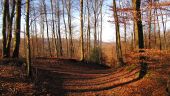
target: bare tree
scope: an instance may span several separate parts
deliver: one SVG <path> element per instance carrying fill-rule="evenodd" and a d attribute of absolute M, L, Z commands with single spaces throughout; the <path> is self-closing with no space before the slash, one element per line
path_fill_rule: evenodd
<path fill-rule="evenodd" d="M 81 52 L 81 56 L 80 60 L 83 61 L 84 59 L 84 46 L 83 33 L 83 0 L 80 0 L 80 36 L 81 46 L 81 50 L 80 48 Z"/>
<path fill-rule="evenodd" d="M 45 0 L 43 0 L 43 4 L 45 17 L 45 20 L 47 33 L 48 47 L 49 53 L 52 58 L 51 45 L 49 35 L 49 30 L 48 21 L 47 12 Z"/>
<path fill-rule="evenodd" d="M 13 58 L 18 58 L 19 57 L 19 53 L 20 39 L 20 31 L 21 17 L 21 1 L 23 0 L 16 0 L 16 20 L 15 18 L 16 22 L 15 32 L 14 37 L 15 35 L 14 40 L 14 45 Z"/>
<path fill-rule="evenodd" d="M 62 56 L 63 56 L 62 44 L 61 37 L 60 24 L 60 5 L 59 0 L 57 0 L 57 10 L 58 24 L 58 35 L 59 39 L 58 43 L 59 47 L 59 55 Z"/>
<path fill-rule="evenodd" d="M 3 48 L 2 55 L 4 59 L 7 55 L 6 42 L 7 41 L 6 36 L 6 25 L 7 27 L 6 20 L 6 15 L 8 8 L 7 6 L 9 5 L 9 1 L 8 0 L 4 0 L 3 11 L 3 22 L 2 31 L 3 39 L 2 40 L 3 44 Z"/>
<path fill-rule="evenodd" d="M 55 24 L 54 17 L 54 13 L 53 0 L 49 0 L 51 1 L 51 5 L 52 15 L 52 33 L 54 40 L 53 39 L 54 43 L 55 50 L 57 53 L 57 43 L 55 31 Z"/>
<path fill-rule="evenodd" d="M 123 66 L 124 64 L 123 58 L 122 55 L 121 43 L 120 38 L 120 32 L 119 25 L 119 21 L 116 9 L 116 2 L 117 1 L 113 0 L 113 6 L 114 18 L 115 22 L 116 34 L 116 50 L 118 61 L 118 65 Z"/>
<path fill-rule="evenodd" d="M 26 59 L 27 63 L 27 74 L 30 78 L 31 74 L 31 55 L 30 44 L 30 40 L 29 27 L 29 12 L 30 4 L 30 0 L 26 0 L 26 33 L 27 47 L 27 57 L 26 55 L 27 61 Z"/>
<path fill-rule="evenodd" d="M 68 25 L 69 37 L 69 57 L 73 58 L 71 57 L 73 57 L 73 52 L 74 54 L 73 50 L 74 52 L 73 45 L 72 32 L 72 21 L 71 16 L 72 18 L 71 11 L 72 7 L 71 0 L 65 0 L 66 7 L 67 13 L 68 17 L 67 15 L 68 19 L 67 17 L 68 21 Z"/>
<path fill-rule="evenodd" d="M 132 0 L 132 4 L 134 9 L 134 17 L 135 29 L 135 33 L 139 34 L 138 35 L 138 41 L 137 45 L 138 43 L 139 52 L 144 52 L 143 48 L 144 50 L 144 45 L 143 30 L 142 21 L 141 16 L 141 12 L 140 8 L 141 4 L 141 0 Z M 144 56 L 140 56 L 141 63 L 140 61 L 141 68 L 139 76 L 139 78 L 143 78 L 145 75 L 147 71 L 147 64 L 144 62 L 143 62 L 145 58 Z"/>
<path fill-rule="evenodd" d="M 65 31 L 66 44 L 66 53 L 68 57 L 68 52 L 69 54 L 68 49 L 69 49 L 68 46 L 69 46 L 68 43 L 67 31 L 68 33 L 67 28 L 65 17 L 65 5 L 64 0 L 62 0 L 62 5 L 63 9 L 62 7 L 63 13 L 63 20 Z"/>
<path fill-rule="evenodd" d="M 8 27 L 8 31 L 7 44 L 6 46 L 7 50 L 7 57 L 10 57 L 10 50 L 11 46 L 12 32 L 13 24 L 13 20 L 15 13 L 15 7 L 16 3 L 15 5 L 15 0 L 12 0 L 12 9 L 10 14 L 10 12 L 8 9 L 7 15 Z M 8 8 L 9 10 L 9 5 Z"/>

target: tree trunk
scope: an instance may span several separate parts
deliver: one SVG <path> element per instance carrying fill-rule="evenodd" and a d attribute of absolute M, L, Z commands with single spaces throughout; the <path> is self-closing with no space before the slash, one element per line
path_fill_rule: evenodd
<path fill-rule="evenodd" d="M 94 3 L 95 3 L 94 8 L 94 48 L 98 47 L 97 46 L 97 11 L 96 13 L 97 7 L 97 3 L 96 5 L 97 1 L 98 0 L 95 0 Z"/>
<path fill-rule="evenodd" d="M 3 46 L 2 44 L 3 48 L 2 54 L 3 58 L 7 57 L 7 53 L 6 44 L 7 39 L 6 41 L 6 19 L 7 15 L 6 17 L 7 11 L 8 10 L 7 7 L 9 2 L 7 1 L 9 0 L 4 0 L 3 11 L 3 18 L 2 25 L 3 23 L 2 30 L 3 40 L 2 38 Z"/>
<path fill-rule="evenodd" d="M 88 52 L 86 53 L 90 54 L 91 46 L 91 36 L 90 38 L 91 34 L 91 28 L 90 24 L 91 26 L 90 22 L 90 18 L 91 14 L 90 13 L 89 0 L 87 1 L 87 5 L 88 17 L 88 23 L 87 27 L 88 25 L 87 32 L 87 50 Z"/>
<path fill-rule="evenodd" d="M 132 4 L 134 9 L 134 20 L 136 28 L 135 30 L 138 35 L 138 44 L 139 52 L 144 52 L 144 49 L 143 51 L 144 47 L 144 42 L 143 33 L 143 29 L 141 17 L 141 9 L 140 11 L 141 0 L 132 0 Z M 140 56 L 141 63 L 140 61 L 141 68 L 139 76 L 139 78 L 143 78 L 147 72 L 147 63 L 144 62 L 145 58 L 144 56 Z"/>
<path fill-rule="evenodd" d="M 21 17 L 21 1 L 23 0 L 16 0 L 16 26 L 14 37 L 15 35 L 14 40 L 14 45 L 13 58 L 18 58 L 19 57 L 19 53 L 20 41 L 20 31 Z"/>
<path fill-rule="evenodd" d="M 66 17 L 68 17 L 68 21 L 69 33 L 69 57 L 72 58 L 73 56 L 73 52 L 74 54 L 73 50 L 74 52 L 73 47 L 72 34 L 72 25 L 71 12 L 71 0 L 68 0 L 67 3 L 68 3 L 66 7 L 68 16 Z"/>
<path fill-rule="evenodd" d="M 63 10 L 63 19 L 65 31 L 66 44 L 66 53 L 67 51 L 66 55 L 68 56 L 68 52 L 69 54 L 68 49 L 68 43 L 67 32 L 67 28 L 65 18 L 65 12 L 64 14 L 65 10 L 64 3 L 65 5 L 64 0 L 62 0 Z"/>
<path fill-rule="evenodd" d="M 43 0 L 44 9 L 45 15 L 45 19 L 46 25 L 47 29 L 46 27 L 47 32 L 47 36 L 48 44 L 48 48 L 50 56 L 51 58 L 52 56 L 51 49 L 51 45 L 49 35 L 48 22 L 47 15 L 47 11 L 46 7 L 45 0 Z"/>
<path fill-rule="evenodd" d="M 59 10 L 57 10 L 58 24 L 58 31 L 59 41 L 58 46 L 59 44 L 59 55 L 62 56 L 63 56 L 62 43 L 61 38 L 60 25 L 60 9 L 59 0 L 57 0 L 57 9 Z"/>
<path fill-rule="evenodd" d="M 162 50 L 162 46 L 161 35 L 160 27 L 158 14 L 157 9 L 156 10 L 157 20 L 158 32 L 159 44 L 159 49 Z"/>
<path fill-rule="evenodd" d="M 148 20 L 148 25 L 149 25 L 148 29 L 149 37 L 148 35 L 149 40 L 147 41 L 149 42 L 148 47 L 150 50 L 151 46 L 151 28 L 152 14 L 152 0 L 149 0 L 149 7 Z"/>
<path fill-rule="evenodd" d="M 13 20 L 15 13 L 15 0 L 13 0 L 12 6 L 12 10 L 10 15 L 9 9 L 7 13 L 8 23 L 8 31 L 7 44 L 6 49 L 7 47 L 7 57 L 10 57 L 10 52 L 11 44 L 12 34 L 12 30 Z"/>
<path fill-rule="evenodd" d="M 124 64 L 123 58 L 122 55 L 121 43 L 120 39 L 120 35 L 119 22 L 116 8 L 116 2 L 117 1 L 113 0 L 113 4 L 114 18 L 115 22 L 116 34 L 116 50 L 118 62 L 118 65 L 123 66 Z"/>
<path fill-rule="evenodd" d="M 27 46 L 27 54 L 26 58 L 27 68 L 27 76 L 30 77 L 31 75 L 31 56 L 30 43 L 30 39 L 29 26 L 29 12 L 30 0 L 26 0 L 26 32 Z"/>
<path fill-rule="evenodd" d="M 54 13 L 53 4 L 53 0 L 49 0 L 51 1 L 51 5 L 52 15 L 52 32 L 54 40 L 53 39 L 54 42 L 55 52 L 57 55 L 57 43 L 56 39 L 55 28 L 54 17 Z"/>
<path fill-rule="evenodd" d="M 84 59 L 84 46 L 83 33 L 83 0 L 80 0 L 80 35 L 81 47 L 80 46 L 81 50 L 80 48 L 81 52 L 81 56 L 80 60 L 83 61 Z"/>

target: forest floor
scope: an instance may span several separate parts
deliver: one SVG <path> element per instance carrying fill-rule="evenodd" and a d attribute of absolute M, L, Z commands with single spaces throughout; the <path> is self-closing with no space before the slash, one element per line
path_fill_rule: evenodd
<path fill-rule="evenodd" d="M 5 64 L 6 62 L 0 62 L 0 96 L 168 96 L 166 89 L 168 79 L 170 79 L 170 53 L 166 51 L 150 50 L 146 50 L 145 53 L 140 54 L 132 52 L 126 55 L 126 66 L 115 69 L 111 68 L 101 65 L 94 64 L 86 62 L 80 62 L 76 60 L 72 59 L 67 59 L 45 58 L 33 59 L 33 78 L 30 79 L 26 78 L 24 67 L 19 65 L 9 64 Z M 138 79 L 140 67 L 138 59 L 139 55 L 144 55 L 147 57 L 145 62 L 148 64 L 148 71 L 144 78 Z"/>

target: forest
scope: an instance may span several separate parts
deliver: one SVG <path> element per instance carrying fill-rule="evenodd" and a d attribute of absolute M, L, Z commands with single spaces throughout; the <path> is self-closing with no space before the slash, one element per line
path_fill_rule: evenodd
<path fill-rule="evenodd" d="M 170 25 L 170 0 L 1 0 L 0 3 L 0 96 L 170 96 Z"/>

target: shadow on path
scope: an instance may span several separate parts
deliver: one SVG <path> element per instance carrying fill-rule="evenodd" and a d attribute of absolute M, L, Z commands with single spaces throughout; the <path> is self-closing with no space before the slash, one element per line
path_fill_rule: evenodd
<path fill-rule="evenodd" d="M 108 90 L 118 87 L 128 84 L 135 82 L 139 80 L 140 80 L 140 78 L 136 78 L 136 79 L 131 80 L 123 83 L 117 84 L 113 86 L 106 87 L 95 89 L 79 89 L 73 90 L 75 89 L 70 90 L 66 90 L 64 91 L 65 93 L 70 92 L 87 92 L 91 91 L 95 92 L 99 91 Z"/>

